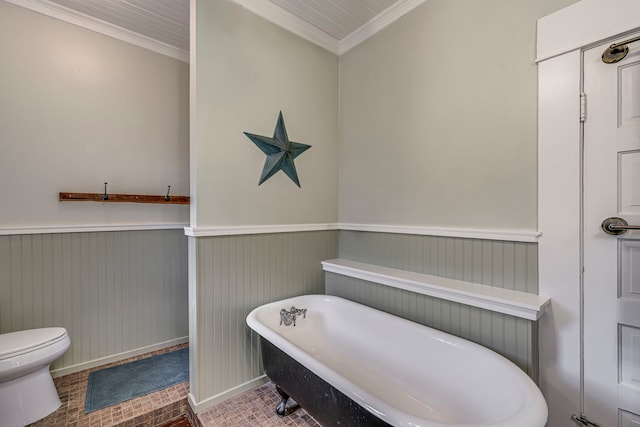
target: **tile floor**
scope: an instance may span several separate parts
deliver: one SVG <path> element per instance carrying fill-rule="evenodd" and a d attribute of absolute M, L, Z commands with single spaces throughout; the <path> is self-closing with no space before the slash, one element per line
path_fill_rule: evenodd
<path fill-rule="evenodd" d="M 280 419 L 274 411 L 280 399 L 273 383 L 268 383 L 223 402 L 195 416 L 187 403 L 188 382 L 176 385 L 163 390 L 87 414 L 83 413 L 89 373 L 92 371 L 132 361 L 185 347 L 187 343 L 114 363 L 54 379 L 62 404 L 58 410 L 45 418 L 30 425 L 30 427 L 103 427 L 117 426 L 128 427 L 190 427 L 270 427 L 281 426 L 320 427 L 320 425 L 291 399 L 288 403 L 288 415 Z"/>
<path fill-rule="evenodd" d="M 188 346 L 184 344 L 167 348 L 128 359 L 53 379 L 62 403 L 58 410 L 41 420 L 29 426 L 34 427 L 99 427 L 120 426 L 127 427 L 150 426 L 160 426 L 183 415 L 187 412 L 188 405 L 186 399 L 188 392 L 188 382 L 176 385 L 171 387 L 87 414 L 84 411 L 85 399 L 89 373 L 92 371 L 179 349 Z"/>
<path fill-rule="evenodd" d="M 198 423 L 203 427 L 260 427 L 283 426 L 312 427 L 321 427 L 304 409 L 300 407 L 290 398 L 287 404 L 287 415 L 280 419 L 275 412 L 275 407 L 281 401 L 273 383 L 269 382 L 260 387 L 250 390 L 198 414 Z"/>
<path fill-rule="evenodd" d="M 161 427 L 192 427 L 193 425 L 189 420 L 189 418 L 185 415 L 178 419 L 170 422 Z"/>

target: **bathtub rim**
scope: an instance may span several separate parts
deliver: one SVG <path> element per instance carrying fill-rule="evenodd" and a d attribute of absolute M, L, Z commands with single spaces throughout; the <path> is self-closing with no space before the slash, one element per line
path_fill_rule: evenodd
<path fill-rule="evenodd" d="M 255 332 L 353 400 L 359 405 L 391 425 L 413 427 L 419 426 L 432 427 L 454 427 L 458 425 L 466 427 L 520 427 L 545 426 L 548 415 L 547 404 L 540 390 L 530 377 L 510 360 L 488 348 L 468 340 L 345 298 L 331 295 L 317 294 L 304 294 L 264 304 L 253 309 L 246 318 L 247 325 Z M 262 310 L 272 310 L 276 314 L 284 307 L 303 304 L 308 309 L 308 304 L 302 301 L 320 300 L 326 303 L 336 300 L 340 303 L 354 304 L 376 312 L 384 317 L 389 316 L 429 330 L 433 334 L 470 346 L 475 350 L 496 358 L 502 361 L 501 365 L 510 373 L 510 377 L 515 379 L 516 386 L 523 394 L 522 401 L 518 410 L 504 419 L 491 423 L 455 424 L 440 422 L 409 413 L 390 404 L 367 391 L 330 367 L 320 362 L 303 349 L 260 321 L 257 317 Z M 403 414 L 403 420 L 396 420 L 394 415 Z"/>

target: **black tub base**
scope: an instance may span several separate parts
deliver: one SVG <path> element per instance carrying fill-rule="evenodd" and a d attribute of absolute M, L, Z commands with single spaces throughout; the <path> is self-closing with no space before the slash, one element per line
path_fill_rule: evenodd
<path fill-rule="evenodd" d="M 316 420 L 322 425 L 328 427 L 335 426 L 348 427 L 353 426 L 382 427 L 391 425 L 372 414 L 292 358 L 265 339 L 261 337 L 261 345 L 263 362 L 266 374 L 275 384 L 282 398 L 276 409 L 277 414 L 281 417 L 285 415 L 286 400 L 290 396 Z"/>

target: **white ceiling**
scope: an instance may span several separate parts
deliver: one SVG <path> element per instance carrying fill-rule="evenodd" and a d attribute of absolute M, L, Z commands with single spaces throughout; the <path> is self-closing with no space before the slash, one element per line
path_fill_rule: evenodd
<path fill-rule="evenodd" d="M 110 35 L 187 61 L 189 48 L 189 0 L 5 0 L 12 3 Z M 247 9 L 337 54 L 341 54 L 414 8 L 426 0 L 233 0 Z M 163 48 L 159 50 L 152 47 L 155 42 Z"/>
<path fill-rule="evenodd" d="M 55 3 L 88 16 L 162 42 L 179 49 L 189 50 L 189 0 L 97 0 L 48 0 Z"/>
<path fill-rule="evenodd" d="M 323 31 L 338 40 L 343 39 L 387 9 L 399 0 L 361 0 L 357 1 L 351 0 L 270 0 L 271 2 Z"/>

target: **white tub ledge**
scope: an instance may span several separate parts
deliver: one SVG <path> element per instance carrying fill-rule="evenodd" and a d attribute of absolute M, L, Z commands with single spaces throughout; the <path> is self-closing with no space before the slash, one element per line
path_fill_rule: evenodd
<path fill-rule="evenodd" d="M 343 259 L 321 261 L 324 271 L 405 290 L 463 304 L 531 320 L 537 321 L 543 314 L 550 301 L 549 297 L 469 282 L 374 265 Z"/>

